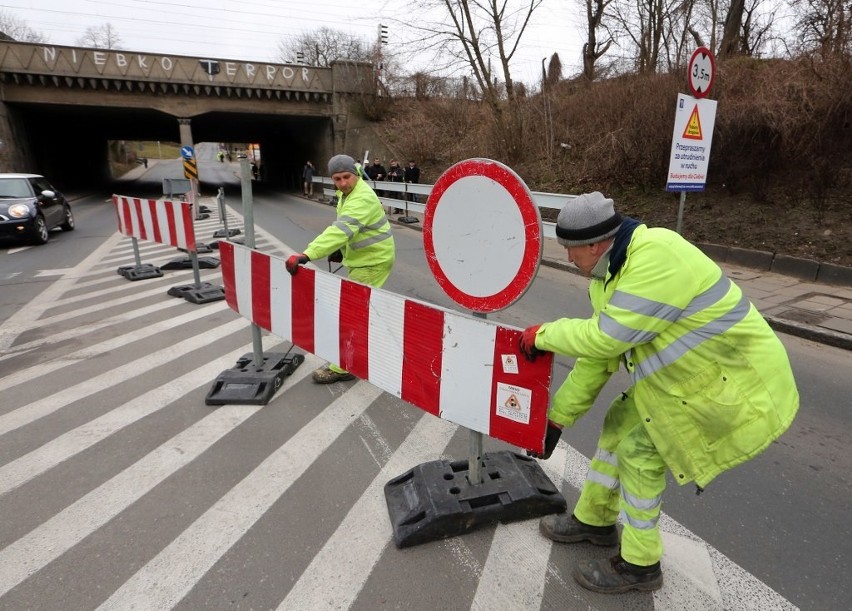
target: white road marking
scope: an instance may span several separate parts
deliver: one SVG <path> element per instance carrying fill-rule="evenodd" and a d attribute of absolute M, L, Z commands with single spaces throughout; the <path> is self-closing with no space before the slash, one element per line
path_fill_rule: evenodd
<path fill-rule="evenodd" d="M 238 319 L 172 345 L 64 389 L 58 392 L 0 416 L 0 436 L 42 418 L 76 401 L 89 396 L 122 381 L 141 375 L 159 366 L 180 358 L 188 352 L 207 346 L 233 333 L 250 326 L 244 319 Z"/>
<path fill-rule="evenodd" d="M 227 550 L 231 548 L 357 417 L 367 409 L 382 392 L 362 380 L 327 407 L 234 487 L 169 545 L 119 588 L 99 609 L 124 611 L 128 609 L 166 609 L 174 606 Z"/>
<path fill-rule="evenodd" d="M 419 463 L 433 459 L 437 450 L 445 448 L 456 429 L 454 424 L 425 414 L 352 508 L 338 527 L 315 557 L 278 608 L 300 611 L 307 609 L 344 609 L 352 605 L 385 547 L 392 539 L 392 531 L 383 490 L 387 481 Z"/>

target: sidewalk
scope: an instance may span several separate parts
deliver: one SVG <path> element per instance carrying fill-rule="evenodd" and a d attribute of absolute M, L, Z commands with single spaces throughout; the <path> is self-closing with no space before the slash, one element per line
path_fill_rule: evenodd
<path fill-rule="evenodd" d="M 805 281 L 793 276 L 739 266 L 730 263 L 717 261 L 727 276 L 736 282 L 773 328 L 780 332 L 852 351 L 852 285 L 833 284 Z M 541 264 L 579 275 L 578 269 L 568 262 L 564 248 L 556 240 L 545 238 Z M 411 213 L 421 222 L 409 224 L 400 223 L 397 215 L 390 215 L 389 220 L 394 224 L 422 231 L 422 214 Z"/>

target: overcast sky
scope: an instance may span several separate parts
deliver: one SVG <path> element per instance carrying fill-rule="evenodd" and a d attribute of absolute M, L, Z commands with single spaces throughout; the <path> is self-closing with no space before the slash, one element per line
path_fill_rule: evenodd
<path fill-rule="evenodd" d="M 405 20 L 414 1 L 363 0 L 359 3 L 345 0 L 141 0 L 0 0 L 0 10 L 21 19 L 31 28 L 45 35 L 52 44 L 75 46 L 88 27 L 110 23 L 122 40 L 121 48 L 128 51 L 197 56 L 248 61 L 269 62 L 277 60 L 279 41 L 325 26 L 350 32 L 370 41 L 377 40 L 377 23 L 389 24 L 389 52 L 398 54 L 404 47 L 404 41 L 411 36 L 397 20 Z M 581 24 L 584 17 L 576 0 L 544 0 L 534 16 L 535 23 L 525 33 L 521 47 L 512 62 L 513 77 L 536 86 L 540 83 L 542 59 L 558 51 L 562 62 L 564 76 L 572 76 L 580 71 Z"/>

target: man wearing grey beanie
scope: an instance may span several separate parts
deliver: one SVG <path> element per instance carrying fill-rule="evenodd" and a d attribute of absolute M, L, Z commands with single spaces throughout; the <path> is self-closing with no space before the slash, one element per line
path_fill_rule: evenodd
<path fill-rule="evenodd" d="M 566 202 L 556 221 L 557 240 L 566 248 L 567 256 L 591 281 L 589 293 L 594 313 L 590 319 L 562 319 L 529 327 L 520 335 L 519 350 L 529 361 L 548 351 L 577 358 L 574 368 L 554 396 L 549 410 L 544 452 L 538 458 L 549 458 L 565 427 L 570 427 L 591 408 L 611 375 L 623 365 L 633 384 L 610 404 L 580 498 L 572 513 L 546 516 L 539 525 L 543 535 L 559 543 L 589 542 L 606 547 L 619 545 L 618 518 L 623 523 L 619 553 L 610 559 L 579 562 L 573 576 L 582 587 L 606 593 L 659 589 L 664 581 L 660 565 L 663 549 L 658 524 L 668 468 L 679 485 L 694 482 L 699 493 L 719 474 L 758 455 L 789 427 L 799 407 L 798 393 L 786 351 L 768 324 L 740 290 L 711 259 L 675 232 L 662 228 L 652 228 L 617 213 L 612 200 L 595 191 Z"/>
<path fill-rule="evenodd" d="M 395 258 L 395 246 L 390 224 L 386 217 L 383 206 L 373 190 L 362 178 L 361 168 L 351 156 L 340 154 L 332 157 L 328 163 L 328 171 L 337 189 L 337 219 L 309 244 L 303 253 L 291 255 L 284 264 L 289 274 L 296 274 L 300 266 L 312 260 L 328 257 L 330 261 L 341 262 L 347 268 L 349 279 L 376 287 L 381 287 L 390 275 Z M 351 380 L 355 376 L 337 365 L 329 363 L 313 372 L 313 381 L 323 384 Z"/>

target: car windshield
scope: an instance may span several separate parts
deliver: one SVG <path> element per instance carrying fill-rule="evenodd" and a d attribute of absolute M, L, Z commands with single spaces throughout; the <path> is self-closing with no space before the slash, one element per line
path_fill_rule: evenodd
<path fill-rule="evenodd" d="M 4 179 L 0 179 L 0 197 L 8 198 L 31 197 L 32 195 L 26 178 L 6 178 Z"/>

